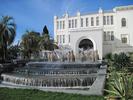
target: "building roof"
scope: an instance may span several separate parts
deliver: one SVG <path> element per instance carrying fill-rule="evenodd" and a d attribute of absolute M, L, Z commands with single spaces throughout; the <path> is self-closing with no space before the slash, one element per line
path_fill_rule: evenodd
<path fill-rule="evenodd" d="M 104 10 L 100 8 L 98 9 L 101 10 L 102 10 L 104 14 L 105 13 L 114 13 L 116 11 L 122 11 L 129 10 L 133 10 L 133 5 L 129 5 L 127 6 L 123 6 L 115 7 L 114 9 L 110 10 Z M 95 12 L 91 12 L 83 13 L 79 14 L 82 16 L 91 15 L 98 14 L 100 12 L 96 11 Z M 61 16 L 63 17 L 59 16 L 58 19 L 62 19 L 65 18 L 65 15 Z M 74 16 L 69 16 L 69 18 L 76 17 L 78 15 L 72 15 Z M 80 13 L 79 11 L 78 13 Z"/>
<path fill-rule="evenodd" d="M 127 6 L 123 6 L 115 7 L 116 11 L 122 11 L 129 10 L 133 10 L 133 5 L 129 5 Z"/>

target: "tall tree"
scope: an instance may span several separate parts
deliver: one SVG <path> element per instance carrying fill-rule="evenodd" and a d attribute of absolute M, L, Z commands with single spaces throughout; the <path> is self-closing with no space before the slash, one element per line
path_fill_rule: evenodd
<path fill-rule="evenodd" d="M 53 50 L 52 47 L 51 41 L 50 38 L 49 32 L 46 25 L 45 25 L 43 29 L 43 32 L 41 37 L 40 44 L 39 42 L 41 50 Z"/>
<path fill-rule="evenodd" d="M 16 59 L 17 58 L 19 53 L 20 53 L 20 49 L 21 49 L 19 45 L 18 44 L 16 45 L 10 45 L 7 50 L 8 56 L 7 54 L 8 59 Z"/>
<path fill-rule="evenodd" d="M 30 31 L 26 31 L 26 33 L 22 36 L 22 40 L 21 45 L 23 49 L 22 50 L 25 57 L 30 58 L 32 53 L 34 54 L 39 51 L 39 47 L 38 46 L 40 45 L 38 45 L 40 37 L 40 34 L 38 32 Z"/>
<path fill-rule="evenodd" d="M 7 16 L 2 16 L 2 18 L 0 20 L 0 42 L 1 56 L 3 61 L 5 61 L 7 53 L 7 47 L 11 45 L 13 42 L 15 38 L 16 34 L 16 25 L 14 21 L 13 17 Z"/>
<path fill-rule="evenodd" d="M 49 32 L 46 25 L 45 25 L 43 29 L 43 31 L 42 35 L 47 34 L 49 35 Z"/>

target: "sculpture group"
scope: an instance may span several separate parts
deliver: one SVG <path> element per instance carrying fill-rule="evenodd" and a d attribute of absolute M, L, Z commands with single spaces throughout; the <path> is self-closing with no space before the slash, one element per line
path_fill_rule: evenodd
<path fill-rule="evenodd" d="M 96 51 L 92 50 L 79 51 L 79 53 L 75 55 L 73 51 L 74 50 L 70 50 L 66 52 L 58 51 L 43 51 L 43 54 L 44 52 L 42 59 L 43 57 L 46 61 L 53 62 L 58 61 L 65 62 L 69 62 L 82 61 L 80 62 L 90 61 L 94 62 L 100 59 L 99 58 L 99 57 L 97 49 Z"/>

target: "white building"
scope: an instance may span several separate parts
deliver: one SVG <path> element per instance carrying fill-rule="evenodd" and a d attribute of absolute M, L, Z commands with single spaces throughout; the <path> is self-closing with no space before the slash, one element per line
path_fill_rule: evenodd
<path fill-rule="evenodd" d="M 130 5 L 128 6 L 115 7 L 113 10 L 109 11 L 105 11 L 101 9 L 100 8 L 98 12 L 83 15 L 79 13 L 78 11 L 76 16 L 70 16 L 66 13 L 63 17 L 59 18 L 56 15 L 54 18 L 54 37 L 55 43 L 56 41 L 58 45 L 66 46 L 70 46 L 73 50 L 75 54 L 78 54 L 80 48 L 86 49 L 91 48 L 95 50 L 98 50 L 98 53 L 101 60 L 107 53 L 113 52 L 111 53 L 118 52 L 133 52 L 133 5 Z"/>

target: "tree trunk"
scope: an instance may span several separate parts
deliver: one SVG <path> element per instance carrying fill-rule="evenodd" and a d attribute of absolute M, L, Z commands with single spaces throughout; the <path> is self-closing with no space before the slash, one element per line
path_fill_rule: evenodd
<path fill-rule="evenodd" d="M 3 53 L 4 57 L 2 58 L 4 58 L 4 62 L 5 62 L 7 55 L 7 43 L 5 42 L 4 44 L 6 45 L 3 45 Z"/>

